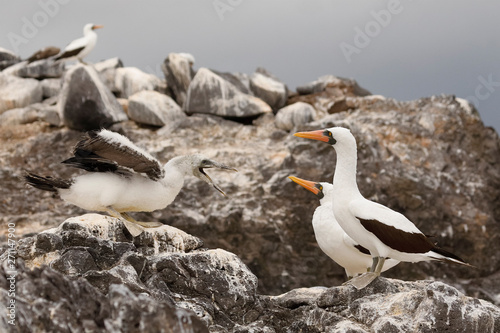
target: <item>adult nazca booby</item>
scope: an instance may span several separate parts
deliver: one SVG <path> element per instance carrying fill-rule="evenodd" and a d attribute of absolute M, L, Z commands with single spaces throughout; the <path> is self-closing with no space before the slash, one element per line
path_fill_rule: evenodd
<path fill-rule="evenodd" d="M 101 25 L 96 25 L 89 23 L 84 26 L 83 31 L 84 36 L 73 41 L 65 47 L 64 51 L 54 59 L 57 60 L 70 60 L 75 58 L 83 63 L 83 58 L 91 52 L 95 46 L 97 41 L 97 35 L 94 30 L 104 27 Z"/>
<path fill-rule="evenodd" d="M 370 251 L 373 261 L 371 272 L 350 280 L 356 288 L 362 288 L 367 285 L 380 274 L 386 258 L 392 258 L 399 261 L 412 262 L 436 260 L 450 262 L 470 266 L 457 256 L 438 247 L 432 242 L 409 220 L 403 215 L 387 207 L 364 198 L 358 188 L 356 180 L 357 155 L 356 140 L 348 129 L 340 127 L 334 127 L 323 130 L 296 133 L 295 136 L 322 141 L 332 145 L 336 152 L 337 159 L 333 182 L 333 209 L 335 217 L 342 228 L 351 238 Z"/>
<path fill-rule="evenodd" d="M 28 184 L 42 190 L 57 192 L 62 199 L 77 206 L 87 210 L 106 212 L 112 216 L 122 219 L 133 236 L 137 236 L 144 230 L 133 224 L 138 224 L 145 227 L 154 227 L 162 225 L 161 223 L 147 223 L 135 221 L 127 212 L 146 212 L 163 209 L 173 201 L 182 188 L 186 176 L 192 175 L 208 183 L 224 195 L 222 191 L 203 170 L 209 168 L 216 168 L 237 171 L 232 168 L 207 158 L 200 154 L 180 156 L 175 157 L 162 166 L 159 161 L 147 152 L 137 146 L 124 136 L 105 129 L 94 132 L 88 132 L 85 138 L 76 144 L 74 151 L 74 156 L 62 162 L 71 166 L 83 169 L 89 172 L 69 180 L 55 179 L 51 177 L 42 177 L 29 172 L 24 175 Z"/>
<path fill-rule="evenodd" d="M 336 220 L 333 211 L 333 185 L 325 182 L 314 182 L 302 179 L 297 177 L 289 176 L 291 180 L 307 189 L 317 196 L 320 201 L 320 205 L 315 209 L 312 220 L 313 228 L 316 240 L 322 251 L 338 264 L 344 268 L 348 279 L 367 272 L 371 267 L 372 263 L 372 259 L 369 251 L 357 243 L 345 233 Z M 381 271 L 385 271 L 397 265 L 399 261 L 391 259 L 387 259 L 384 264 Z"/>

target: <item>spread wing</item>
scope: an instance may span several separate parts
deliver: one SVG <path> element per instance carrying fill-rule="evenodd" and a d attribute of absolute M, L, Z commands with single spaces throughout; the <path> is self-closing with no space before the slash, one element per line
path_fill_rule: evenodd
<path fill-rule="evenodd" d="M 134 144 L 127 138 L 117 133 L 103 129 L 99 131 L 88 132 L 83 140 L 77 143 L 74 149 L 74 157 L 62 162 L 92 172 L 123 172 L 125 167 L 139 173 L 145 173 L 151 180 L 158 180 L 164 176 L 164 172 L 160 162 L 144 150 Z"/>

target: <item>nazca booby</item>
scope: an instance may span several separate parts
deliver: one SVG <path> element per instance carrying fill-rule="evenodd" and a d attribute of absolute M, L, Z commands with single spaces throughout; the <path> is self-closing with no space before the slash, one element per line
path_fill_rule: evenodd
<path fill-rule="evenodd" d="M 99 131 L 88 132 L 85 138 L 78 142 L 74 149 L 74 156 L 62 162 L 71 166 L 83 169 L 90 172 L 69 180 L 55 179 L 51 177 L 44 177 L 28 172 L 24 176 L 28 184 L 42 190 L 57 192 L 62 199 L 77 206 L 87 210 L 106 212 L 114 217 L 120 218 L 134 237 L 140 234 L 144 230 L 136 225 L 147 227 L 155 227 L 163 225 L 158 222 L 137 222 L 127 212 L 146 212 L 163 209 L 173 201 L 182 188 L 186 176 L 192 175 L 208 183 L 225 196 L 223 191 L 217 186 L 205 172 L 204 169 L 213 168 L 236 171 L 232 168 L 198 154 L 174 157 L 162 166 L 159 161 L 147 152 L 137 146 L 124 136 L 105 129 Z"/>
<path fill-rule="evenodd" d="M 333 127 L 328 129 L 295 133 L 294 136 L 322 141 L 332 145 L 336 152 L 337 159 L 333 182 L 333 212 L 339 224 L 346 233 L 358 243 L 369 250 L 373 259 L 371 273 L 367 273 L 351 280 L 353 285 L 358 288 L 363 288 L 380 274 L 386 258 L 390 258 L 401 261 L 412 262 L 436 260 L 450 262 L 470 266 L 457 256 L 438 247 L 432 242 L 408 219 L 403 215 L 387 207 L 364 198 L 358 188 L 356 180 L 357 154 L 356 140 L 348 129 L 340 127 Z"/>
<path fill-rule="evenodd" d="M 346 274 L 349 279 L 356 276 L 367 272 L 370 268 L 372 264 L 372 258 L 369 251 L 357 243 L 345 233 L 336 220 L 333 211 L 333 185 L 325 182 L 314 182 L 302 179 L 297 177 L 289 176 L 290 179 L 316 195 L 320 201 L 320 205 L 315 209 L 312 220 L 313 227 L 316 240 L 322 251 L 334 261 L 345 269 Z M 387 258 L 381 271 L 385 271 L 397 265 L 399 261 Z"/>
<path fill-rule="evenodd" d="M 94 30 L 104 27 L 101 25 L 96 25 L 89 23 L 84 26 L 83 31 L 84 36 L 73 41 L 65 47 L 64 51 L 54 59 L 59 60 L 63 59 L 66 60 L 70 60 L 76 58 L 83 63 L 83 58 L 91 52 L 95 46 L 97 41 L 97 35 Z"/>

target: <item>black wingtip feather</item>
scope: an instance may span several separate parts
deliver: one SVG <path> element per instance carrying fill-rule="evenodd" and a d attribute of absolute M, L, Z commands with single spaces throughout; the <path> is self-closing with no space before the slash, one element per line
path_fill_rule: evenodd
<path fill-rule="evenodd" d="M 41 190 L 53 192 L 58 192 L 59 189 L 68 189 L 71 185 L 71 181 L 64 180 L 60 179 L 56 179 L 51 177 L 47 177 L 39 176 L 35 174 L 29 172 L 25 172 L 24 177 L 26 183 L 32 186 Z"/>

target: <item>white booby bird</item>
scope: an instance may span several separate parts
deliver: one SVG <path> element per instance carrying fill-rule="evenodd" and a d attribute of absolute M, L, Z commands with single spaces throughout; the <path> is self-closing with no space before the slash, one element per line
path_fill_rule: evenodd
<path fill-rule="evenodd" d="M 146 212 L 163 209 L 173 201 L 182 188 L 185 176 L 192 175 L 208 183 L 224 195 L 223 191 L 217 186 L 205 172 L 205 168 L 216 168 L 237 171 L 232 168 L 198 154 L 175 157 L 162 166 L 159 161 L 144 150 L 138 147 L 127 138 L 115 132 L 104 129 L 94 132 L 88 132 L 85 138 L 76 144 L 74 151 L 74 156 L 62 162 L 71 166 L 83 169 L 90 172 L 76 177 L 71 180 L 63 180 L 40 176 L 27 172 L 24 177 L 28 184 L 42 190 L 57 192 L 62 199 L 77 206 L 87 210 L 106 212 L 112 216 L 122 219 L 134 238 L 144 230 L 126 221 L 146 227 L 157 227 L 162 223 L 145 223 L 137 222 L 126 213 L 131 212 Z"/>
<path fill-rule="evenodd" d="M 382 205 L 369 200 L 363 197 L 358 188 L 356 180 L 357 155 L 356 140 L 348 129 L 339 127 L 333 127 L 323 130 L 296 133 L 295 136 L 322 141 L 332 145 L 337 154 L 337 159 L 335 173 L 333 178 L 334 200 L 333 211 L 338 223 L 351 238 L 370 251 L 373 261 L 371 272 L 351 280 L 353 285 L 358 288 L 362 288 L 367 285 L 380 274 L 386 257 L 401 261 L 412 262 L 436 260 L 450 262 L 470 266 L 457 256 L 438 247 L 432 242 L 409 220 L 405 216 Z"/>
<path fill-rule="evenodd" d="M 346 274 L 349 279 L 356 276 L 367 272 L 372 267 L 372 258 L 369 251 L 357 243 L 345 233 L 336 220 L 333 211 L 333 185 L 325 182 L 314 182 L 291 176 L 289 176 L 290 179 L 316 195 L 320 201 L 320 206 L 317 207 L 313 215 L 312 223 L 316 240 L 322 251 L 334 261 L 345 269 Z M 381 271 L 385 271 L 397 265 L 399 261 L 391 259 L 387 259 L 384 264 Z"/>
<path fill-rule="evenodd" d="M 63 53 L 57 56 L 54 60 L 70 60 L 76 58 L 83 63 L 83 58 L 89 54 L 93 49 L 97 41 L 97 35 L 94 30 L 104 27 L 101 25 L 96 25 L 89 23 L 84 26 L 83 31 L 84 36 L 73 41 L 65 47 Z"/>

